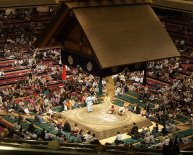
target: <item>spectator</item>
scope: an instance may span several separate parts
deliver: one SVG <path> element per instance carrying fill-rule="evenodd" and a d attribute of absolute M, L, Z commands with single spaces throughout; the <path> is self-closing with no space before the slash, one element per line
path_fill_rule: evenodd
<path fill-rule="evenodd" d="M 67 132 L 71 132 L 71 127 L 67 120 L 66 119 L 66 123 L 65 121 L 63 128 L 63 131 Z"/>
<path fill-rule="evenodd" d="M 115 141 L 116 146 L 120 145 L 122 142 L 122 135 L 118 130 L 114 143 Z"/>

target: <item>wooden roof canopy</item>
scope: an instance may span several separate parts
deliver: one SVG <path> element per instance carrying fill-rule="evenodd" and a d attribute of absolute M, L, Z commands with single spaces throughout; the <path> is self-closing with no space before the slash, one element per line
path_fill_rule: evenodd
<path fill-rule="evenodd" d="M 61 3 L 61 8 L 55 18 L 44 30 L 35 43 L 35 47 L 40 49 L 55 46 L 59 43 L 62 48 L 62 63 L 71 66 L 75 66 L 79 65 L 86 71 L 94 75 L 103 76 L 112 75 L 122 71 L 126 66 L 130 71 L 140 70 L 144 70 L 145 66 L 145 62 L 165 58 L 179 56 L 179 54 L 175 46 L 161 23 L 149 4 L 149 0 L 90 0 L 82 1 L 77 1 Z"/>

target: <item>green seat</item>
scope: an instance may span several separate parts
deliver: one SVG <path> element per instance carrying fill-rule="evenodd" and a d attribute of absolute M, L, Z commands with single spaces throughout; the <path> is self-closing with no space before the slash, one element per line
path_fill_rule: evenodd
<path fill-rule="evenodd" d="M 1 117 L 3 118 L 7 121 L 13 124 L 17 122 L 17 119 L 11 118 L 9 118 L 11 117 L 6 115 Z"/>
<path fill-rule="evenodd" d="M 120 100 L 114 100 L 113 103 L 114 104 L 121 107 L 124 105 L 124 102 Z"/>
<path fill-rule="evenodd" d="M 61 112 L 62 110 L 62 106 L 55 106 L 57 107 L 53 107 L 52 110 L 56 112 Z"/>
<path fill-rule="evenodd" d="M 176 134 L 181 138 L 193 135 L 193 129 L 188 129 L 186 130 L 177 132 Z"/>
<path fill-rule="evenodd" d="M 140 94 L 137 93 L 132 91 L 128 91 L 130 92 L 125 93 L 132 96 L 138 98 L 140 97 Z"/>
<path fill-rule="evenodd" d="M 177 114 L 177 121 L 179 121 L 183 123 L 185 123 L 189 121 L 189 118 L 183 115 L 179 114 L 178 116 Z"/>

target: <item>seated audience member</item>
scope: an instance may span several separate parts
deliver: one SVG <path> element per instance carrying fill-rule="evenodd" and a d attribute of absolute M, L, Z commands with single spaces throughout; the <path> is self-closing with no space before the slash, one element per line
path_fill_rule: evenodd
<path fill-rule="evenodd" d="M 143 138 L 145 137 L 146 133 L 146 132 L 145 128 L 142 128 L 142 131 L 140 133 L 140 137 Z"/>
<path fill-rule="evenodd" d="M 5 74 L 3 70 L 1 71 L 0 72 L 0 78 L 4 78 Z"/>
<path fill-rule="evenodd" d="M 20 123 L 15 122 L 14 125 L 15 130 L 18 131 L 19 131 L 21 127 Z"/>
<path fill-rule="evenodd" d="M 155 138 L 153 134 L 150 135 L 150 140 L 151 144 L 154 144 L 155 142 Z"/>
<path fill-rule="evenodd" d="M 90 139 L 90 144 L 100 144 L 100 142 L 98 138 L 96 137 L 95 133 L 93 133 L 91 138 Z"/>
<path fill-rule="evenodd" d="M 142 116 L 146 116 L 146 112 L 148 112 L 143 108 L 142 108 L 140 113 Z"/>
<path fill-rule="evenodd" d="M 51 133 L 50 135 L 49 131 L 45 131 L 45 135 L 44 139 L 47 141 L 51 140 L 52 138 Z"/>
<path fill-rule="evenodd" d="M 46 122 L 45 121 L 42 115 L 35 115 L 34 120 L 39 123 L 41 124 Z"/>
<path fill-rule="evenodd" d="M 146 144 L 150 144 L 151 143 L 151 139 L 149 135 L 145 135 L 144 142 Z"/>
<path fill-rule="evenodd" d="M 118 130 L 116 137 L 115 136 L 115 141 L 114 141 L 116 145 L 117 146 L 122 143 L 122 135 Z"/>
<path fill-rule="evenodd" d="M 67 120 L 64 124 L 63 129 L 63 131 L 67 132 L 71 132 L 71 127 L 69 123 L 68 122 Z"/>
<path fill-rule="evenodd" d="M 134 113 L 139 114 L 140 114 L 140 109 L 139 105 L 136 105 L 133 110 Z"/>
<path fill-rule="evenodd" d="M 57 134 L 56 132 L 56 136 L 61 137 L 63 135 L 62 130 L 63 129 L 58 129 Z"/>
<path fill-rule="evenodd" d="M 76 138 L 76 142 L 81 143 L 84 141 L 84 136 L 83 138 L 82 130 L 81 130 L 77 133 Z"/>
<path fill-rule="evenodd" d="M 45 129 L 43 129 L 40 133 L 39 137 L 43 140 L 45 140 Z"/>
<path fill-rule="evenodd" d="M 166 142 L 165 140 L 163 147 L 162 152 L 163 155 L 173 154 L 171 155 L 179 155 L 180 153 L 179 145 L 178 144 L 174 144 L 173 140 L 172 139 L 168 139 L 170 140 Z"/>
<path fill-rule="evenodd" d="M 75 123 L 73 128 L 72 129 L 71 133 L 72 131 L 72 134 L 77 135 L 80 131 L 80 130 L 77 124 Z"/>
<path fill-rule="evenodd" d="M 28 114 L 26 115 L 30 114 L 29 109 L 27 107 L 25 108 L 24 109 L 25 114 Z"/>
<path fill-rule="evenodd" d="M 30 131 L 28 132 L 33 133 L 35 130 L 35 128 L 33 123 L 32 123 L 30 124 L 29 125 L 27 131 Z"/>
<path fill-rule="evenodd" d="M 132 127 L 130 132 L 127 134 L 133 136 L 133 138 L 138 138 L 139 136 L 138 127 L 135 122 L 134 124 L 133 122 L 133 127 Z"/>
<path fill-rule="evenodd" d="M 90 131 L 86 131 L 88 132 L 84 135 L 83 136 L 84 143 L 90 143 L 90 139 L 92 138 L 91 133 Z"/>

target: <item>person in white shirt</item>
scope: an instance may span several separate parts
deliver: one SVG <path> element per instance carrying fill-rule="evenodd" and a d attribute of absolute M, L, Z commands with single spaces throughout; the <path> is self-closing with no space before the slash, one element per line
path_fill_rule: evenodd
<path fill-rule="evenodd" d="M 51 138 L 49 132 L 50 131 L 46 131 L 45 136 L 45 140 L 50 140 Z"/>
<path fill-rule="evenodd" d="M 32 136 L 33 139 L 37 139 L 38 138 L 37 134 L 33 133 Z"/>
<path fill-rule="evenodd" d="M 144 139 L 144 143 L 146 144 L 150 144 L 151 141 L 150 136 L 146 135 Z"/>
<path fill-rule="evenodd" d="M 119 131 L 118 130 L 116 137 L 115 136 L 115 141 L 114 141 L 116 145 L 117 146 L 122 143 L 122 133 L 121 135 Z"/>
<path fill-rule="evenodd" d="M 126 80 L 125 81 L 125 76 L 122 74 L 119 76 L 120 80 L 125 82 Z"/>
<path fill-rule="evenodd" d="M 0 72 L 0 78 L 2 78 L 6 75 L 5 74 L 3 70 L 1 71 Z"/>
<path fill-rule="evenodd" d="M 151 146 L 153 147 L 154 148 L 162 149 L 163 147 L 163 142 L 159 140 L 159 143 Z"/>
<path fill-rule="evenodd" d="M 22 65 L 24 61 L 22 59 L 18 61 L 19 65 Z"/>
<path fill-rule="evenodd" d="M 157 102 L 154 107 L 155 110 L 159 109 L 159 104 Z"/>
<path fill-rule="evenodd" d="M 91 133 L 89 130 L 84 136 L 83 136 L 85 141 L 83 142 L 87 143 L 90 143 L 90 139 L 92 138 Z"/>
<path fill-rule="evenodd" d="M 134 81 L 138 83 L 139 81 L 140 83 L 140 78 L 136 76 Z"/>
<path fill-rule="evenodd" d="M 174 133 L 177 131 L 176 125 L 174 124 L 175 123 L 171 124 L 171 132 Z"/>
<path fill-rule="evenodd" d="M 115 90 L 115 96 L 117 96 L 121 95 L 121 87 L 118 86 Z"/>
<path fill-rule="evenodd" d="M 151 134 L 150 137 L 150 141 L 153 145 L 155 142 L 155 138 L 153 134 Z"/>

